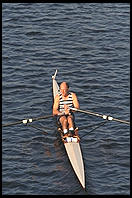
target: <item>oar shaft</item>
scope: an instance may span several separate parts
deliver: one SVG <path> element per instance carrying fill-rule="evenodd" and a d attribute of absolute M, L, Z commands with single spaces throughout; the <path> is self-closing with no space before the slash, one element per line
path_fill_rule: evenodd
<path fill-rule="evenodd" d="M 49 115 L 40 117 L 36 118 L 33 118 L 33 121 L 42 120 L 40 119 L 45 119 L 53 117 L 53 115 Z"/>
<path fill-rule="evenodd" d="M 22 123 L 22 121 L 18 121 L 16 122 L 7 124 L 3 124 L 2 127 L 10 126 L 15 125 Z"/>
<path fill-rule="evenodd" d="M 114 118 L 110 116 L 102 115 L 97 113 L 84 110 L 74 108 L 70 108 L 71 110 L 80 112 L 85 113 L 91 115 L 92 115 L 103 118 L 103 119 L 112 120 L 123 123 L 131 125 L 130 124 L 130 122 L 128 121 L 122 120 L 115 118 Z"/>
<path fill-rule="evenodd" d="M 113 120 L 119 122 L 127 124 L 131 125 L 130 124 L 130 122 L 128 121 L 122 120 L 115 118 L 113 118 Z"/>
<path fill-rule="evenodd" d="M 23 123 L 24 124 L 31 123 L 31 122 L 39 120 L 49 118 L 54 116 L 52 115 L 45 115 L 47 116 L 42 116 L 37 118 L 33 118 L 21 120 L 16 122 L 4 124 L 1 126 L 3 127 L 15 125 Z"/>
<path fill-rule="evenodd" d="M 79 109 L 71 108 L 71 110 L 74 110 L 80 112 L 85 113 L 96 116 L 104 118 L 103 117 L 103 116 L 97 113 L 92 112 L 88 111 L 86 111 Z"/>

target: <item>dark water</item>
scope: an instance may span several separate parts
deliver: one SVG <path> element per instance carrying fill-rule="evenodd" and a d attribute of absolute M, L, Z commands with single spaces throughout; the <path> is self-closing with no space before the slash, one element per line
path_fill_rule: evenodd
<path fill-rule="evenodd" d="M 81 109 L 92 111 L 108 115 L 124 120 L 130 120 L 130 50 L 130 5 L 125 3 L 60 3 L 2 3 L 2 66 L 2 115 L 3 123 L 14 122 L 26 118 L 33 118 L 52 114 L 52 81 L 51 77 L 58 68 L 58 74 L 57 78 L 58 82 L 64 81 L 68 81 L 72 91 L 76 92 L 80 102 Z M 102 122 L 103 119 L 88 115 L 79 113 L 76 116 L 76 122 L 79 127 L 88 126 L 79 132 L 81 137 L 87 133 L 81 140 L 81 145 L 85 165 L 86 185 L 87 192 L 83 191 L 73 171 L 69 162 L 63 146 L 57 133 L 55 124 L 53 118 L 42 120 L 32 123 L 43 130 L 40 130 L 22 125 L 17 125 L 3 128 L 2 135 L 2 195 L 57 195 L 61 194 L 66 195 L 81 195 L 85 194 L 94 195 L 129 195 L 130 191 L 130 130 L 128 125 L 113 121 L 109 121 L 103 126 L 93 131 L 91 125 L 96 125 Z"/>

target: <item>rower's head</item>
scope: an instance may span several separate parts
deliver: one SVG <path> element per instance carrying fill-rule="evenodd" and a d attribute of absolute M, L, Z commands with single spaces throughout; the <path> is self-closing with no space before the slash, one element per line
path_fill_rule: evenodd
<path fill-rule="evenodd" d="M 60 91 L 61 93 L 64 97 L 68 95 L 69 87 L 68 83 L 66 82 L 62 82 L 60 85 Z"/>

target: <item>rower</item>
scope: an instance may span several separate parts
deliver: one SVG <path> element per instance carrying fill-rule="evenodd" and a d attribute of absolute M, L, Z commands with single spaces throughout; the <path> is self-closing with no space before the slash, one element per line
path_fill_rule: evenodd
<path fill-rule="evenodd" d="M 61 125 L 62 129 L 64 133 L 64 135 L 66 135 L 70 134 L 74 135 L 74 127 L 75 129 L 74 120 L 74 116 L 73 111 L 72 111 L 68 108 L 74 108 L 72 107 L 79 109 L 80 105 L 79 106 L 79 102 L 75 93 L 71 92 L 69 92 L 69 86 L 67 82 L 62 82 L 60 85 L 60 93 L 56 95 L 54 102 L 53 109 L 53 115 L 56 116 L 57 116 L 58 121 Z"/>

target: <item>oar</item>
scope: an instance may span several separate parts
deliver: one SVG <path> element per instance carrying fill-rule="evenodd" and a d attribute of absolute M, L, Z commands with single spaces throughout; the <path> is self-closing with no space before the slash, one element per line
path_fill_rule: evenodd
<path fill-rule="evenodd" d="M 84 113 L 99 117 L 104 118 L 102 119 L 112 120 L 123 123 L 131 125 L 130 124 L 130 122 L 129 121 L 121 120 L 116 118 L 110 117 L 112 116 L 103 115 L 93 112 L 83 110 L 74 108 L 70 108 L 71 110 Z"/>
<path fill-rule="evenodd" d="M 53 115 L 45 115 L 47 116 L 37 117 L 39 118 L 34 118 L 26 119 L 18 121 L 11 123 L 7 124 L 9 123 L 5 124 L 3 124 L 2 127 L 11 126 L 11 125 L 15 125 L 23 123 L 24 124 L 31 123 L 31 122 L 43 119 L 45 119 L 53 117 Z"/>

